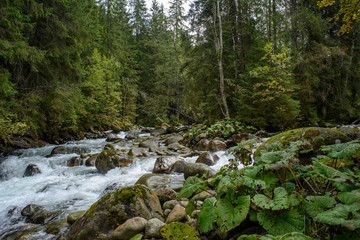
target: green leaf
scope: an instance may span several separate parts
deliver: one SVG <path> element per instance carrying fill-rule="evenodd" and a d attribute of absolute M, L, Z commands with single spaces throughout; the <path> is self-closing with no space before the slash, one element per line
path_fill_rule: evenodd
<path fill-rule="evenodd" d="M 338 199 L 344 203 L 344 204 L 349 205 L 353 204 L 355 203 L 360 204 L 360 192 L 357 190 L 355 190 L 351 192 L 343 192 L 339 194 L 338 195 Z"/>
<path fill-rule="evenodd" d="M 215 217 L 215 213 L 214 204 L 216 201 L 217 200 L 213 197 L 209 198 L 207 198 L 203 203 L 201 210 L 198 217 L 198 222 L 200 226 L 200 231 L 203 233 L 205 233 L 213 229 L 214 227 Z"/>
<path fill-rule="evenodd" d="M 305 235 L 302 233 L 297 232 L 293 232 L 291 233 L 287 233 L 281 236 L 276 236 L 266 235 L 260 238 L 260 240 L 310 240 L 314 239 L 310 237 Z"/>
<path fill-rule="evenodd" d="M 237 189 L 238 186 L 241 186 L 244 181 L 243 180 L 241 177 L 235 178 L 235 179 L 228 175 L 224 175 L 226 176 L 223 176 L 217 185 L 216 188 L 217 193 L 224 192 L 226 193 L 229 189 Z"/>
<path fill-rule="evenodd" d="M 185 209 L 187 214 L 190 215 L 191 215 L 194 210 L 196 210 L 196 201 L 193 199 L 191 199 L 186 206 L 186 207 Z"/>
<path fill-rule="evenodd" d="M 332 196 L 331 198 L 329 193 L 328 193 L 323 196 L 309 196 L 307 197 L 304 205 L 305 207 L 305 211 L 312 217 L 314 217 L 326 210 L 333 207 L 336 203 L 336 201 Z"/>
<path fill-rule="evenodd" d="M 346 181 L 347 175 L 335 169 L 317 161 L 315 161 L 313 165 L 314 165 L 314 171 L 318 173 L 321 176 L 329 180 L 334 181 L 341 182 Z"/>
<path fill-rule="evenodd" d="M 163 238 L 168 239 L 179 239 L 196 240 L 200 240 L 200 238 L 199 234 L 195 231 L 188 225 L 184 223 L 179 222 L 175 222 L 175 223 L 168 224 L 163 227 L 162 227 L 160 232 Z"/>
<path fill-rule="evenodd" d="M 326 224 L 333 225 L 341 225 L 349 229 L 350 230 L 355 230 L 359 228 L 360 226 L 360 214 L 356 211 L 360 211 L 360 206 L 351 206 L 339 204 L 335 207 L 334 208 L 324 212 L 318 214 L 314 219 L 315 221 Z"/>
<path fill-rule="evenodd" d="M 143 238 L 143 234 L 140 233 L 136 235 L 131 238 L 130 240 L 141 240 Z"/>
<path fill-rule="evenodd" d="M 182 197 L 190 198 L 192 195 L 198 193 L 199 190 L 208 188 L 204 180 L 201 179 L 194 176 L 189 181 L 185 183 L 178 195 L 177 198 L 178 199 Z"/>
<path fill-rule="evenodd" d="M 258 213 L 257 217 L 260 224 L 264 229 L 268 231 L 268 233 L 275 235 L 281 235 L 285 234 L 289 232 L 302 232 L 304 228 L 304 221 L 303 216 L 302 216 L 297 212 L 293 210 L 291 211 L 286 211 L 278 215 L 274 215 L 271 211 L 267 210 L 263 210 Z"/>
<path fill-rule="evenodd" d="M 244 181 L 243 184 L 244 185 L 253 189 L 254 189 L 258 186 L 260 186 L 263 188 L 267 187 L 266 186 L 266 183 L 263 181 L 258 179 L 257 176 L 258 172 L 260 171 L 262 167 L 260 166 L 253 166 L 251 167 L 247 167 L 243 169 L 243 177 L 242 177 Z"/>
<path fill-rule="evenodd" d="M 216 221 L 222 231 L 226 232 L 240 225 L 246 218 L 248 214 L 250 206 L 250 196 L 249 195 L 245 196 L 241 196 L 236 199 L 232 201 L 226 198 L 217 201 L 215 207 L 215 215 Z"/>
<path fill-rule="evenodd" d="M 262 236 L 260 235 L 241 235 L 241 236 L 236 239 L 238 240 L 260 240 Z"/>
<path fill-rule="evenodd" d="M 253 197 L 254 202 L 255 204 L 263 209 L 280 210 L 284 209 L 288 209 L 290 204 L 287 192 L 283 187 L 279 187 L 274 190 L 274 198 L 272 199 L 262 194 L 258 194 Z"/>

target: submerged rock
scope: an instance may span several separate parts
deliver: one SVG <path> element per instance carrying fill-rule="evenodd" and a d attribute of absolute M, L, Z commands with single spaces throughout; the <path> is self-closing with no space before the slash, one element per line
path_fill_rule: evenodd
<path fill-rule="evenodd" d="M 52 155 L 63 154 L 70 154 L 74 153 L 79 154 L 89 153 L 90 151 L 90 149 L 88 148 L 75 147 L 65 146 L 56 146 L 52 151 L 49 157 L 54 156 Z"/>
<path fill-rule="evenodd" d="M 104 196 L 90 207 L 83 217 L 73 224 L 66 238 L 70 240 L 75 239 L 102 239 L 102 236 L 110 234 L 117 227 L 129 219 L 136 217 L 141 217 L 147 220 L 154 218 L 157 218 L 163 221 L 163 214 L 159 200 L 154 192 L 145 186 L 135 185 L 116 190 Z"/>
<path fill-rule="evenodd" d="M 59 215 L 59 213 L 46 211 L 45 208 L 39 205 L 34 204 L 30 204 L 21 210 L 21 215 L 25 217 L 27 221 L 31 223 L 42 224 L 46 223 L 55 217 Z"/>
<path fill-rule="evenodd" d="M 35 176 L 33 175 L 41 174 L 41 170 L 40 169 L 37 165 L 33 164 L 29 164 L 26 169 L 23 176 L 24 177 Z"/>

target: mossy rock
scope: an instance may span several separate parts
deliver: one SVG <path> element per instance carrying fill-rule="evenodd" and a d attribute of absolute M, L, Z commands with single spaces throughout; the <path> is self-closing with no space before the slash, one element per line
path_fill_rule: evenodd
<path fill-rule="evenodd" d="M 290 130 L 276 135 L 270 138 L 257 149 L 254 154 L 254 158 L 261 156 L 261 150 L 267 145 L 273 143 L 280 143 L 285 146 L 287 146 L 292 142 L 298 141 L 302 141 L 307 144 L 309 144 L 309 147 L 316 151 L 320 148 L 320 146 L 326 145 L 330 145 L 338 143 L 344 143 L 353 140 L 350 135 L 355 136 L 356 132 L 350 130 L 344 131 L 341 129 L 335 129 L 315 127 L 310 127 L 308 128 L 302 128 Z"/>
<path fill-rule="evenodd" d="M 136 184 L 140 184 L 148 187 L 153 190 L 155 190 L 165 188 L 170 188 L 176 190 L 176 191 L 181 189 L 182 188 L 184 183 L 184 179 L 182 175 L 175 175 L 159 174 L 147 173 L 142 176 L 137 180 Z"/>
<path fill-rule="evenodd" d="M 200 240 L 200 238 L 199 234 L 195 231 L 188 225 L 184 223 L 179 222 L 175 222 L 175 223 L 168 224 L 163 227 L 162 226 L 161 233 L 162 237 L 167 240 L 174 239 L 181 239 L 196 240 Z"/>
<path fill-rule="evenodd" d="M 66 220 L 61 220 L 63 221 L 56 221 L 49 224 L 47 226 L 45 230 L 46 233 L 56 235 L 62 230 L 60 229 L 67 228 L 68 226 L 68 224 Z"/>
<path fill-rule="evenodd" d="M 148 220 L 152 218 L 164 218 L 159 200 L 155 193 L 147 187 L 140 185 L 135 185 L 118 189 L 103 196 L 102 198 L 92 205 L 85 215 L 73 224 L 67 236 L 67 239 L 81 240 L 84 239 L 101 239 L 101 236 L 109 234 L 117 227 L 129 219 L 135 217 L 142 217 Z"/>

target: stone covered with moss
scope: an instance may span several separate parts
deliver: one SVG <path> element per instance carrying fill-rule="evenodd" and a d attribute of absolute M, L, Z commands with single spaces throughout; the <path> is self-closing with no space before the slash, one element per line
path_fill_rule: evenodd
<path fill-rule="evenodd" d="M 134 161 L 131 156 L 127 155 L 128 154 L 123 154 L 114 149 L 109 149 L 102 151 L 97 157 L 95 163 L 96 168 L 102 173 L 105 174 L 112 169 L 113 169 L 117 167 L 123 167 L 127 166 L 132 163 Z"/>
<path fill-rule="evenodd" d="M 163 221 L 163 214 L 159 200 L 154 192 L 145 186 L 136 185 L 118 189 L 109 193 L 104 196 L 90 207 L 83 217 L 73 224 L 67 236 L 67 239 L 75 240 L 96 239 L 106 239 L 113 230 L 127 220 L 134 217 L 141 217 L 147 220 L 154 218 L 158 218 Z"/>
<path fill-rule="evenodd" d="M 256 150 L 253 157 L 260 157 L 260 152 L 267 144 L 276 143 L 280 143 L 286 146 L 293 142 L 298 141 L 302 141 L 308 145 L 308 147 L 314 150 L 318 150 L 321 146 L 348 142 L 357 138 L 360 136 L 360 131 L 357 129 L 345 129 L 341 128 L 337 129 L 328 128 L 312 127 L 302 128 L 290 130 L 276 135 L 270 138 Z"/>

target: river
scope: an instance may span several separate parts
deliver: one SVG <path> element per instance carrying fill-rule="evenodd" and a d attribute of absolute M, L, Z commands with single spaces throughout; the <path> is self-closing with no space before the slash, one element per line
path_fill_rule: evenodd
<path fill-rule="evenodd" d="M 2 158 L 0 166 L 0 239 L 10 232 L 14 229 L 18 229 L 27 224 L 21 217 L 21 210 L 29 204 L 35 204 L 43 206 L 50 211 L 61 211 L 60 218 L 65 219 L 68 214 L 82 210 L 86 210 L 96 201 L 100 198 L 106 187 L 115 182 L 123 186 L 133 185 L 144 173 L 151 173 L 157 156 L 136 158 L 133 164 L 127 167 L 118 168 L 111 170 L 106 175 L 100 174 L 95 167 L 80 166 L 70 167 L 67 166 L 67 161 L 80 154 L 61 154 L 50 157 L 47 157 L 57 145 L 48 145 L 44 147 L 29 149 L 17 150 L 10 155 Z M 76 147 L 86 149 L 91 153 L 97 153 L 101 152 L 107 143 L 105 138 L 99 139 L 88 139 L 70 142 L 61 145 L 67 147 Z M 228 163 L 228 159 L 232 157 L 225 151 L 215 152 L 220 158 L 216 165 L 211 167 L 215 170 L 219 170 L 224 165 Z M 30 164 L 35 164 L 40 168 L 41 173 L 37 175 L 29 177 L 23 177 L 25 169 Z M 35 238 L 42 239 L 54 239 L 54 235 L 40 233 Z M 133 146 L 131 140 L 128 140 L 123 148 L 130 148 Z M 115 136 L 121 138 L 125 138 L 126 132 L 121 132 Z M 195 162 L 197 156 L 184 159 L 189 162 Z"/>

